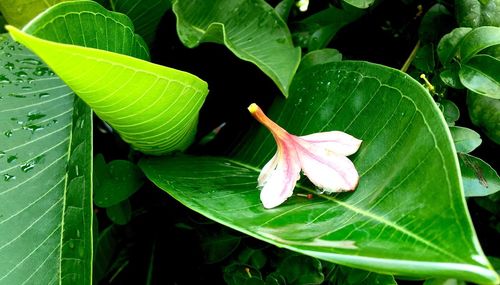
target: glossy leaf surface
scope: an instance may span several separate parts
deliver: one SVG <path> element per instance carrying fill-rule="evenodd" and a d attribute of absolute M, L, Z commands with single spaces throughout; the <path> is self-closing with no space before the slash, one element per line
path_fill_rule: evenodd
<path fill-rule="evenodd" d="M 71 90 L 38 58 L 28 50 L 3 35 L 0 44 L 0 65 L 10 67 L 1 72 L 0 117 L 0 210 L 0 284 L 90 284 L 92 263 L 92 184 L 91 180 L 92 122 L 92 113 L 86 105 L 75 97 Z"/>
<path fill-rule="evenodd" d="M 464 192 L 466 197 L 477 197 L 490 195 L 499 191 L 500 191 L 500 179 L 496 171 L 492 167 L 482 160 L 476 157 L 466 154 L 458 154 L 464 187 Z"/>
<path fill-rule="evenodd" d="M 481 95 L 491 97 L 496 99 L 500 99 L 500 59 L 498 59 L 488 55 L 475 55 L 466 62 L 462 64 L 459 73 L 460 80 L 463 85 L 470 90 Z M 500 34 L 500 28 L 499 30 L 499 36 Z"/>
<path fill-rule="evenodd" d="M 69 0 L 46 0 L 42 1 L 36 0 L 0 0 L 0 13 L 4 16 L 8 23 L 17 27 L 21 28 L 33 18 L 40 13 L 46 9 L 58 3 L 63 2 Z"/>
<path fill-rule="evenodd" d="M 218 0 L 214 1 L 196 0 L 177 0 L 173 5 L 173 10 L 177 17 L 177 29 L 179 37 L 184 44 L 189 47 L 194 47 L 203 42 L 210 42 L 223 43 L 240 59 L 252 62 L 273 80 L 286 97 L 289 87 L 300 60 L 300 48 L 294 48 L 289 30 L 279 15 L 264 0 Z"/>
<path fill-rule="evenodd" d="M 314 193 L 313 200 L 295 195 L 274 210 L 264 210 L 256 186 L 260 169 L 275 152 L 276 147 L 273 139 L 267 130 L 260 128 L 247 137 L 233 158 L 186 156 L 144 159 L 139 163 L 148 178 L 186 206 L 218 222 L 270 243 L 325 260 L 363 269 L 391 274 L 452 277 L 490 284 L 498 283 L 498 277 L 489 264 L 479 246 L 465 205 L 457 160 L 450 134 L 440 112 L 427 92 L 420 84 L 401 72 L 377 65 L 359 62 L 336 62 L 309 68 L 298 74 L 294 80 L 289 99 L 276 101 L 269 112 L 270 117 L 293 134 L 303 135 L 321 131 L 341 130 L 364 141 L 357 154 L 351 157 L 360 175 L 359 187 L 353 192 L 330 196 L 320 194 L 305 181 L 295 188 L 295 193 Z"/>
<path fill-rule="evenodd" d="M 183 150 L 189 146 L 193 139 L 196 131 L 198 113 L 208 92 L 206 83 L 194 75 L 131 57 L 98 49 L 94 49 L 73 45 L 62 44 L 45 40 L 31 36 L 13 28 L 9 28 L 10 33 L 18 40 L 33 50 L 52 67 L 55 72 L 92 108 L 99 117 L 113 126 L 120 136 L 134 148 L 147 154 L 160 154 L 177 150 Z M 113 77 L 111 81 L 109 76 Z"/>

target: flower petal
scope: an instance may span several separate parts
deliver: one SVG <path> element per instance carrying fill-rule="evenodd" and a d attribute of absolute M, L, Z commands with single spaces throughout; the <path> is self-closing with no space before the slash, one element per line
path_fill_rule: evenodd
<path fill-rule="evenodd" d="M 332 152 L 341 155 L 347 156 L 355 153 L 359 148 L 362 142 L 362 141 L 350 135 L 340 131 L 332 131 L 326 132 L 316 133 L 304 136 L 300 136 L 299 138 L 308 142 L 324 148 L 328 152 Z"/>
<path fill-rule="evenodd" d="M 276 161 L 271 160 L 270 163 L 275 166 L 274 170 L 270 165 L 268 170 L 266 168 L 269 164 L 269 163 L 262 169 L 267 171 L 264 175 L 261 170 L 261 175 L 266 177 L 261 191 L 260 198 L 265 208 L 273 208 L 281 204 L 293 194 L 293 190 L 297 181 L 300 177 L 300 169 L 301 171 L 300 163 L 293 145 L 286 143 L 278 147 L 278 153 L 275 155 Z"/>
<path fill-rule="evenodd" d="M 264 166 L 262 169 L 258 178 L 258 186 L 261 187 L 266 183 L 272 173 L 276 168 L 278 161 L 278 151 Z"/>
<path fill-rule="evenodd" d="M 297 151 L 303 172 L 313 184 L 327 192 L 337 192 L 354 190 L 358 184 L 359 176 L 353 163 L 346 157 L 326 150 L 320 146 L 302 141 L 302 143 L 299 138 L 297 146 Z"/>

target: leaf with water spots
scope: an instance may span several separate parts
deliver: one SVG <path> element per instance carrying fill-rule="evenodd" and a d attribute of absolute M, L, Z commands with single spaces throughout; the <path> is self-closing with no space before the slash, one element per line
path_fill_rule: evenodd
<path fill-rule="evenodd" d="M 383 66 L 368 63 L 344 61 L 312 66 L 298 73 L 292 84 L 289 99 L 278 98 L 269 111 L 270 117 L 293 134 L 302 135 L 323 131 L 341 130 L 363 140 L 360 150 L 351 157 L 360 175 L 359 185 L 355 191 L 333 195 L 322 194 L 303 178 L 296 188 L 294 196 L 278 207 L 270 210 L 265 209 L 260 202 L 257 180 L 260 170 L 276 151 L 276 145 L 268 130 L 262 127 L 257 128 L 249 134 L 233 157 L 198 157 L 184 156 L 143 159 L 139 164 L 149 179 L 186 206 L 220 223 L 272 244 L 329 261 L 362 269 L 388 274 L 423 277 L 431 276 L 457 278 L 485 284 L 496 284 L 500 280 L 480 248 L 464 200 L 459 167 L 450 132 L 438 108 L 426 90 L 417 82 L 405 74 Z M 302 194 L 313 194 L 312 200 Z"/>

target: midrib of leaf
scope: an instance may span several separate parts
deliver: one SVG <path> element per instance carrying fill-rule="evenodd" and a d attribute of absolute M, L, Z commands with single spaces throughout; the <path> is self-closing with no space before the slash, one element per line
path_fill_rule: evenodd
<path fill-rule="evenodd" d="M 370 211 L 362 209 L 341 201 L 332 196 L 320 194 L 319 195 L 317 190 L 303 185 L 297 184 L 296 188 L 298 188 L 306 191 L 330 201 L 331 201 L 348 210 L 353 212 L 364 216 L 372 220 L 379 222 L 392 228 L 412 238 L 417 241 L 430 247 L 454 259 L 463 263 L 466 263 L 466 261 L 451 253 L 445 250 L 433 243 L 418 235 L 411 231 L 388 220 L 369 212 Z M 230 162 L 253 171 L 258 174 L 261 170 L 258 168 L 252 166 L 233 159 L 226 159 Z M 262 226 L 269 222 L 282 216 L 288 214 L 288 211 L 267 221 L 259 226 Z M 297 207 L 290 210 L 293 211 L 297 210 Z M 247 231 L 247 234 L 253 235 L 253 234 Z M 304 206 L 308 206 L 305 203 Z"/>

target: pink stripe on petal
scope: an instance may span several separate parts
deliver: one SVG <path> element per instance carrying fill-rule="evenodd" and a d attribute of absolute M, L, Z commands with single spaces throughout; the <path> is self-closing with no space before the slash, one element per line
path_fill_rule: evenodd
<path fill-rule="evenodd" d="M 347 156 L 355 153 L 359 148 L 362 142 L 362 141 L 350 135 L 340 131 L 331 131 L 329 132 L 316 133 L 304 136 L 300 136 L 299 138 L 310 143 L 313 143 L 318 146 L 322 147 L 329 152 L 333 152 L 337 154 Z"/>

